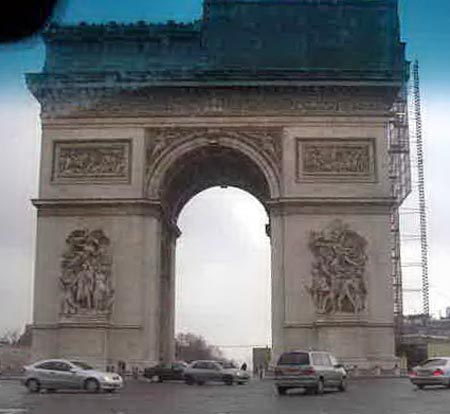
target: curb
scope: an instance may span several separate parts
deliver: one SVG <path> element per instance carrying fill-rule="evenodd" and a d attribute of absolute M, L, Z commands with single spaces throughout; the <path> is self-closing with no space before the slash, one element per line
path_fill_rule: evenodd
<path fill-rule="evenodd" d="M 0 375 L 0 381 L 18 381 L 22 380 L 22 377 L 20 376 L 8 376 Z"/>

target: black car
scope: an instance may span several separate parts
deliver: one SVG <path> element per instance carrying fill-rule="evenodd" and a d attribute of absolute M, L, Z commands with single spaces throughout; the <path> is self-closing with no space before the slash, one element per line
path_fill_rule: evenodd
<path fill-rule="evenodd" d="M 155 366 L 144 369 L 143 376 L 153 381 L 158 382 L 162 382 L 168 380 L 184 380 L 184 371 L 188 364 L 184 362 L 175 362 L 171 364 L 159 364 Z"/>

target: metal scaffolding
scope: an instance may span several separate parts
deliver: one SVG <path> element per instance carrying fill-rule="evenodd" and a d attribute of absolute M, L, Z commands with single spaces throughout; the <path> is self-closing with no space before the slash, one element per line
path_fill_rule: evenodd
<path fill-rule="evenodd" d="M 391 182 L 391 195 L 395 201 L 394 205 L 391 212 L 391 271 L 394 294 L 394 310 L 396 339 L 396 343 L 399 344 L 402 330 L 403 316 L 403 288 L 401 256 L 400 218 L 399 207 L 411 191 L 410 135 L 409 134 L 408 111 L 408 95 L 407 84 L 403 87 L 393 108 L 393 116 L 389 124 L 389 146 L 390 166 L 389 175 Z"/>
<path fill-rule="evenodd" d="M 395 204 L 392 210 L 391 217 L 392 249 L 392 275 L 394 294 L 394 311 L 396 327 L 396 336 L 399 344 L 402 331 L 404 308 L 403 293 L 422 293 L 422 313 L 428 317 L 429 312 L 428 252 L 424 170 L 424 159 L 420 94 L 419 83 L 419 68 L 417 60 L 412 67 L 412 84 L 409 89 L 406 83 L 393 109 L 393 117 L 389 126 L 389 144 L 391 189 Z M 420 257 L 415 257 L 402 263 L 401 258 L 401 244 L 406 242 L 408 246 L 420 244 Z M 411 286 L 413 269 L 421 274 L 421 289 L 417 286 Z M 408 221 L 414 225 L 407 233 L 400 230 L 400 220 Z M 411 195 L 404 207 L 400 208 L 402 203 L 411 192 Z M 405 288 L 405 276 L 408 283 Z"/>
<path fill-rule="evenodd" d="M 424 164 L 423 139 L 422 134 L 421 100 L 420 96 L 419 67 L 417 59 L 413 66 L 414 88 L 414 105 L 415 127 L 415 135 L 417 158 L 418 199 L 419 208 L 420 228 L 421 259 L 422 277 L 422 292 L 423 314 L 429 316 L 430 311 L 429 298 L 428 263 L 428 252 L 427 227 L 425 193 Z"/>

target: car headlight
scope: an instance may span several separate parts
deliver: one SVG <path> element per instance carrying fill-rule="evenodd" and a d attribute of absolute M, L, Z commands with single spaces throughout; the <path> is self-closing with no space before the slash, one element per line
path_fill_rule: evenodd
<path fill-rule="evenodd" d="M 238 376 L 243 376 L 243 373 L 242 373 L 238 371 L 236 374 Z"/>
<path fill-rule="evenodd" d="M 112 377 L 108 375 L 105 375 L 101 378 L 105 381 L 112 381 Z"/>

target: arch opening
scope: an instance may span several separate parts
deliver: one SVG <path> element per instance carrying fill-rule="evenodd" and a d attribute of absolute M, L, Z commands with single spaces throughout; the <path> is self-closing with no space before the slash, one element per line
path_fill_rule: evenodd
<path fill-rule="evenodd" d="M 161 201 L 170 221 L 176 223 L 183 206 L 193 197 L 202 191 L 214 186 L 227 187 L 236 187 L 246 191 L 254 196 L 265 206 L 265 202 L 270 198 L 270 189 L 265 176 L 260 167 L 248 156 L 236 149 L 215 144 L 209 144 L 192 150 L 186 153 L 170 166 L 164 175 L 160 191 Z"/>
<path fill-rule="evenodd" d="M 268 215 L 263 205 L 247 191 L 232 186 L 226 189 L 212 187 L 198 193 L 185 204 L 179 215 L 177 223 L 182 232 L 176 243 L 175 323 L 175 333 L 191 333 L 202 336 L 212 345 L 217 345 L 225 358 L 233 359 L 240 363 L 245 362 L 251 366 L 251 350 L 255 347 L 262 348 L 271 347 L 271 268 L 270 239 L 266 236 L 264 228 L 268 221 Z"/>
<path fill-rule="evenodd" d="M 161 250 L 161 305 L 170 312 L 161 313 L 161 346 L 162 358 L 168 360 L 174 357 L 175 346 L 170 343 L 175 334 L 176 311 L 177 306 L 176 288 L 181 272 L 199 272 L 198 263 L 193 259 L 186 265 L 182 265 L 178 262 L 180 245 L 188 245 L 185 224 L 180 222 L 180 213 L 210 192 L 219 190 L 221 194 L 237 191 L 253 204 L 253 212 L 250 217 L 255 216 L 255 204 L 264 222 L 257 231 L 259 240 L 265 247 L 264 260 L 254 260 L 253 265 L 257 267 L 265 263 L 260 273 L 266 273 L 266 299 L 259 299 L 257 306 L 260 314 L 264 314 L 265 325 L 260 327 L 265 333 L 259 336 L 259 340 L 244 341 L 244 354 L 232 354 L 250 362 L 249 345 L 266 346 L 271 344 L 271 265 L 270 240 L 266 235 L 269 218 L 267 203 L 273 192 L 273 186 L 267 174 L 267 165 L 251 152 L 239 147 L 239 143 L 227 145 L 207 142 L 184 151 L 179 149 L 178 156 L 172 158 L 170 162 L 162 160 L 161 165 L 167 166 L 160 171 L 159 196 L 169 227 L 165 228 Z M 236 214 L 223 211 L 228 201 L 224 200 L 218 206 L 216 224 L 206 222 L 205 211 L 195 214 L 201 214 L 196 229 L 205 232 L 199 243 L 203 245 L 202 250 L 212 257 L 219 251 L 230 251 L 230 246 L 240 244 L 239 240 L 222 247 L 212 247 L 211 242 L 218 223 L 222 223 L 224 228 L 230 225 L 231 237 L 241 234 L 240 226 L 247 229 L 249 220 L 242 211 L 238 211 L 234 202 L 229 206 Z M 242 265 L 251 255 L 251 248 L 248 254 L 242 254 L 250 245 L 248 240 L 243 243 L 243 249 L 233 249 L 235 256 L 230 256 L 222 268 L 224 280 L 228 280 L 226 274 L 235 275 L 242 271 Z M 239 294 L 239 280 L 227 289 L 219 289 L 209 292 L 209 295 L 224 295 L 230 299 L 237 298 L 239 303 L 245 303 L 251 293 L 251 283 L 247 284 L 246 292 Z M 224 325 L 222 331 L 233 328 L 236 320 L 241 319 L 238 313 L 233 313 L 221 321 Z M 248 308 L 244 313 L 249 320 L 247 326 L 251 325 L 250 319 L 253 319 L 253 325 L 261 324 Z M 172 225 L 176 225 L 177 231 L 179 222 L 182 231 L 177 240 L 173 238 Z M 213 274 L 217 274 L 214 263 L 210 262 L 209 269 Z M 217 341 L 217 335 L 207 335 L 210 340 Z M 208 261 L 204 260 L 199 266 L 204 269 Z M 239 224 L 234 224 L 229 219 L 234 216 Z M 258 281 L 255 275 L 251 280 L 257 285 Z M 183 289 L 182 297 L 191 289 Z M 255 267 L 247 273 L 257 273 Z M 239 279 L 246 280 L 245 274 Z M 248 269 L 252 268 L 252 264 L 248 263 Z M 227 187 L 227 191 L 220 190 Z M 209 291 L 207 283 L 205 289 Z M 206 332 L 200 329 L 200 333 Z"/>

